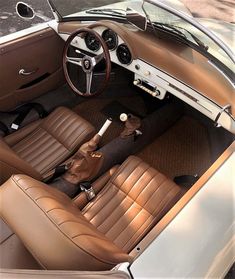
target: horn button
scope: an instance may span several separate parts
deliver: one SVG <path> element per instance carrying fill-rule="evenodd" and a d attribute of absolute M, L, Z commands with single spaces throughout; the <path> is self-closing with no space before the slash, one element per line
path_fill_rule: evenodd
<path fill-rule="evenodd" d="M 81 62 L 83 70 L 85 71 L 83 72 L 91 72 L 93 69 L 95 65 L 95 59 L 91 57 L 87 56 L 85 56 L 82 60 Z"/>

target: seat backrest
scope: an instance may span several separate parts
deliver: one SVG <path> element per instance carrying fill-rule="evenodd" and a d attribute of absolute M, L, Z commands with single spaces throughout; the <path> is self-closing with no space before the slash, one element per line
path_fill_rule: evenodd
<path fill-rule="evenodd" d="M 82 209 L 82 213 L 86 219 L 124 251 L 129 253 L 138 243 L 151 229 L 174 205 L 178 201 L 182 195 L 181 188 L 170 179 L 146 163 L 140 158 L 133 156 L 129 156 L 125 161 L 112 176 L 97 198 L 90 202 Z"/>
<path fill-rule="evenodd" d="M 0 139 L 0 185 L 6 181 L 13 174 L 26 174 L 35 178 L 39 180 L 41 180 L 41 175 L 35 170 L 25 161 L 20 158 L 5 142 L 1 137 Z"/>
<path fill-rule="evenodd" d="M 163 174 L 146 163 L 141 159 L 135 156 L 129 156 L 127 160 L 123 163 L 116 174 L 111 179 L 110 183 L 115 185 L 129 197 L 133 200 L 153 216 L 154 216 L 157 221 L 167 212 L 182 195 L 182 191 L 181 188 Z"/>
<path fill-rule="evenodd" d="M 0 187 L 0 214 L 10 227 L 19 237 L 33 255 L 43 267 L 47 269 L 82 270 L 107 270 L 119 263 L 129 261 L 130 257 L 85 219 L 74 202 L 63 193 L 36 180 L 24 175 L 14 175 Z"/>

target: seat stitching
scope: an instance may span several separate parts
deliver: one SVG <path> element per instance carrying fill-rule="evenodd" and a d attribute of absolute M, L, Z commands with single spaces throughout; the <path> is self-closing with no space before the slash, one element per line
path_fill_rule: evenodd
<path fill-rule="evenodd" d="M 67 155 L 67 153 L 65 150 L 61 155 L 57 156 L 57 158 L 51 161 L 49 165 L 46 166 L 42 169 L 41 169 L 40 173 L 43 174 L 53 168 L 55 163 L 59 162 L 57 161 L 62 161 L 58 159 L 62 158 L 66 159 L 71 153 L 70 151 Z"/>
<path fill-rule="evenodd" d="M 167 181 L 168 183 L 168 179 L 164 179 L 160 185 L 159 183 L 159 185 L 155 190 L 151 197 L 149 197 L 151 198 L 147 200 L 144 205 L 146 205 L 153 197 L 156 193 L 157 192 L 161 191 L 160 190 L 160 188 L 164 187 L 162 186 L 166 184 Z M 165 193 L 164 192 L 165 196 L 166 196 L 168 192 L 168 189 L 167 188 L 169 188 L 170 191 L 171 185 L 169 186 L 167 183 L 168 187 L 165 189 L 167 191 L 164 191 Z M 157 209 L 158 209 L 161 204 L 163 199 L 166 199 L 164 198 L 163 198 L 158 205 L 158 207 L 154 210 L 153 215 Z"/>
<path fill-rule="evenodd" d="M 44 119 L 46 120 L 42 123 L 44 124 L 43 127 L 44 130 L 51 129 L 52 129 L 53 126 L 55 128 L 53 129 L 58 129 L 60 126 L 62 124 L 68 119 L 69 115 L 68 116 L 67 111 L 62 111 L 62 113 L 57 111 L 56 110 L 55 114 L 58 113 L 58 115 L 52 116 L 55 118 L 53 119 L 51 115 L 50 115 L 49 119 Z"/>
<path fill-rule="evenodd" d="M 108 190 L 109 190 L 110 186 L 109 186 L 110 184 L 115 186 L 118 190 L 119 188 L 126 196 L 126 194 L 120 187 L 116 185 L 114 181 L 116 178 L 121 172 L 126 164 L 129 163 L 127 159 L 126 163 L 122 164 L 122 165 L 117 171 L 117 173 L 114 173 L 114 178 L 111 177 L 109 181 L 107 182 L 103 188 L 99 193 L 99 194 L 96 198 L 92 203 L 88 203 L 83 209 L 82 212 L 84 214 L 88 212 L 94 205 L 95 207 L 95 203 L 99 201 Z M 136 165 L 138 166 L 141 162 Z"/>
<path fill-rule="evenodd" d="M 111 214 L 100 223 L 97 227 L 97 229 L 105 222 L 109 219 L 111 218 L 111 217 L 118 208 L 118 206 L 119 208 L 126 199 L 126 197 L 124 196 L 121 202 L 122 203 L 117 203 L 117 205 L 115 205 L 114 209 L 113 209 Z M 98 213 L 96 213 L 96 214 L 93 218 L 94 220 L 94 217 L 98 215 Z M 117 220 L 113 221 L 113 223 L 117 222 L 115 221 Z"/>
<path fill-rule="evenodd" d="M 124 247 L 128 244 L 127 243 L 131 241 L 136 234 L 138 235 L 138 231 L 142 228 L 147 221 L 152 217 L 153 219 L 151 222 L 151 223 L 154 222 L 154 216 L 150 214 L 146 220 L 145 219 L 144 223 L 140 224 L 139 228 L 134 233 L 129 240 L 128 238 L 127 240 L 125 243 L 124 242 L 122 247 Z M 119 235 L 113 240 L 115 241 L 119 238 L 121 234 L 123 234 L 124 231 L 128 229 L 128 228 L 141 213 L 142 211 L 146 211 L 142 208 L 139 212 L 132 220 L 128 225 L 129 226 L 125 227 L 123 231 L 119 233 Z"/>
<path fill-rule="evenodd" d="M 67 213 L 67 209 L 58 207 L 54 207 L 56 208 L 52 208 L 48 210 L 45 211 L 48 213 L 49 213 L 54 210 L 59 210 L 66 211 Z M 58 225 L 60 225 L 59 222 Z M 51 198 L 51 197 L 47 197 L 50 198 Z M 52 198 L 52 199 L 53 199 L 54 198 Z"/>
<path fill-rule="evenodd" d="M 56 135 L 59 137 L 64 133 L 76 122 L 77 122 L 77 119 L 75 118 L 73 119 L 71 119 L 67 125 L 63 127 L 64 129 L 62 130 L 61 128 L 58 134 Z M 72 130 L 68 136 L 70 136 L 74 131 L 74 130 L 79 129 L 80 129 L 80 128 L 82 125 L 82 123 L 79 123 L 79 126 Z"/>
<path fill-rule="evenodd" d="M 128 192 L 126 193 L 129 197 L 129 194 L 131 191 L 136 185 L 144 175 L 150 168 L 149 166 L 148 168 L 143 171 L 143 172 L 138 178 L 135 182 L 130 188 Z M 130 176 L 129 175 L 123 184 L 122 184 L 120 188 L 123 186 L 126 181 Z M 134 173 L 133 174 L 134 176 Z"/>
<path fill-rule="evenodd" d="M 54 200 L 56 200 L 51 196 L 44 195 L 37 198 L 34 198 L 35 201 L 39 201 L 41 199 L 48 198 Z"/>
<path fill-rule="evenodd" d="M 60 223 L 57 224 L 60 226 L 61 226 L 65 224 L 66 223 L 74 223 L 78 224 L 78 223 L 82 225 L 85 225 L 83 224 L 87 225 L 91 225 L 88 221 L 84 220 L 84 221 L 80 218 L 75 216 L 76 219 L 80 219 L 78 220 L 67 220 L 63 221 Z"/>
<path fill-rule="evenodd" d="M 143 208 L 144 208 L 144 207 L 149 201 L 155 194 L 159 189 L 162 185 L 163 184 L 164 184 L 167 179 L 168 181 L 168 179 L 164 177 L 164 180 L 160 182 L 161 183 L 156 186 L 158 187 L 155 187 L 154 192 L 153 192 L 151 197 L 150 198 L 150 199 L 147 199 L 143 205 L 142 204 Z M 161 174 L 159 173 L 157 174 L 152 178 L 154 179 L 159 175 Z"/>
<path fill-rule="evenodd" d="M 21 191 L 27 195 L 31 200 L 41 211 L 43 213 L 47 216 L 49 221 L 54 224 L 57 229 L 69 240 L 77 247 L 82 250 L 86 253 L 90 255 L 99 261 L 106 263 L 112 264 L 116 264 L 115 263 L 105 260 L 98 258 L 89 251 L 85 250 L 80 246 L 75 243 L 72 238 L 68 236 L 65 232 L 64 233 L 52 218 L 40 207 L 28 193 L 23 190 L 17 180 L 16 181 L 14 177 L 12 179 Z M 107 238 L 106 241 L 108 240 Z"/>
<path fill-rule="evenodd" d="M 83 134 L 90 130 L 91 133 L 93 129 L 89 128 L 87 128 L 83 130 L 77 137 L 72 143 L 71 141 L 70 147 L 72 147 L 77 140 L 78 142 L 78 138 L 79 140 Z M 71 149 L 75 149 L 73 148 L 75 147 L 71 148 Z"/>
<path fill-rule="evenodd" d="M 162 208 L 160 212 L 158 212 L 158 215 L 160 215 L 160 214 L 167 206 L 171 201 L 172 203 L 172 200 L 177 199 L 175 198 L 179 195 L 180 197 L 180 190 L 173 198 L 169 199 L 168 200 Z M 165 193 L 165 198 L 161 200 L 160 205 L 162 205 L 164 199 L 165 201 L 166 199 L 166 198 L 171 192 L 175 190 L 175 188 L 171 188 L 171 190 L 170 188 L 166 194 Z M 155 213 L 156 209 L 154 212 L 155 215 L 156 211 Z"/>
<path fill-rule="evenodd" d="M 44 130 L 49 134 L 50 134 L 50 136 L 54 138 L 62 145 L 67 149 L 67 148 L 62 141 L 58 138 L 56 137 L 58 136 L 53 134 L 55 133 L 51 133 L 49 129 L 46 128 L 48 127 L 43 127 Z M 67 118 L 63 119 L 62 123 L 61 121 L 60 124 L 64 123 L 64 122 L 66 119 Z M 49 124 L 48 126 L 50 126 Z"/>
<path fill-rule="evenodd" d="M 82 212 L 83 214 L 88 213 L 86 212 L 95 206 L 95 205 L 103 196 L 110 188 L 110 187 L 115 184 L 111 182 L 108 182 L 99 193 L 99 195 L 97 195 L 94 201 L 89 203 L 83 208 Z M 108 186 L 109 184 L 109 188 Z"/>
<path fill-rule="evenodd" d="M 35 168 L 41 164 L 45 159 L 46 158 L 58 151 L 60 152 L 57 152 L 61 154 L 57 154 L 55 159 L 53 160 L 57 161 L 59 156 L 62 156 L 60 155 L 67 151 L 68 150 L 63 150 L 61 149 L 61 145 L 56 146 L 56 142 L 52 142 L 51 144 L 46 147 L 46 149 L 45 149 L 41 152 L 45 154 L 41 154 L 44 156 L 41 156 L 37 154 L 36 155 L 38 156 L 34 156 L 33 160 L 31 160 L 31 162 L 35 160 L 36 157 L 39 157 L 40 160 L 36 163 L 35 161 L 36 164 L 32 164 Z M 45 165 L 48 166 L 48 165 L 49 164 Z M 51 148 L 54 147 L 53 149 Z"/>
<path fill-rule="evenodd" d="M 126 167 L 126 165 L 131 164 L 130 161 L 130 159 L 127 159 L 119 168 L 117 172 L 118 173 L 115 173 L 113 177 L 111 177 L 110 181 L 112 182 L 116 179 L 118 175 L 122 173 L 122 172 Z M 134 171 L 142 162 L 143 161 L 139 161 L 138 163 L 133 166 L 132 171 L 129 171 L 129 173 Z"/>
<path fill-rule="evenodd" d="M 32 163 L 35 159 L 36 158 L 42 155 L 46 156 L 45 155 L 45 153 L 49 148 L 50 150 L 50 147 L 55 145 L 56 143 L 56 141 L 50 141 L 52 142 L 48 145 L 49 144 L 44 144 L 44 142 L 40 143 L 36 149 L 34 146 L 33 146 L 29 153 L 27 155 L 23 154 L 22 154 L 27 162 Z M 49 137 L 45 142 L 46 143 L 48 139 L 51 140 Z M 33 154 L 33 156 L 31 156 L 29 155 Z M 40 149 L 40 153 L 39 151 Z M 30 156 L 30 158 L 28 157 Z"/>
<path fill-rule="evenodd" d="M 41 141 L 40 138 L 35 140 L 35 142 L 33 143 L 29 143 L 27 147 L 27 148 L 23 149 L 25 150 L 19 153 L 18 150 L 16 150 L 17 154 L 22 158 L 28 162 L 28 163 L 34 160 L 39 154 L 44 152 L 44 148 L 47 148 L 48 143 L 50 143 L 51 139 L 51 137 L 45 133 L 41 136 L 45 138 Z M 42 151 L 40 153 L 39 150 L 43 147 Z"/>
<path fill-rule="evenodd" d="M 164 217 L 160 215 L 162 214 L 162 213 L 169 204 L 170 202 L 171 204 L 172 200 L 169 200 L 165 206 L 166 207 L 162 208 L 158 215 L 159 216 L 155 216 L 152 222 L 150 222 L 150 223 L 136 239 L 135 242 L 136 244 L 141 237 L 142 239 L 143 234 L 144 236 L 147 230 L 148 231 L 152 227 Z M 175 203 L 177 202 L 176 196 L 175 198 L 176 202 Z M 123 247 L 122 247 L 123 249 L 125 248 Z"/>
<path fill-rule="evenodd" d="M 127 196 L 140 207 L 142 208 L 142 204 L 141 206 L 137 201 L 132 198 L 133 197 Z M 125 195 L 126 193 L 115 184 L 113 185 L 118 188 L 118 190 L 119 188 L 121 192 L 122 191 Z M 152 215 L 146 208 L 145 210 L 151 215 Z"/>
<path fill-rule="evenodd" d="M 112 199 L 114 196 L 115 195 L 116 195 L 118 191 L 117 190 L 116 194 L 114 194 L 104 206 L 100 208 L 98 212 L 96 212 L 94 216 L 90 219 L 90 222 L 97 216 L 99 212 L 105 208 L 112 200 Z M 94 205 L 97 203 L 95 202 L 93 205 Z"/>
<path fill-rule="evenodd" d="M 127 227 L 125 227 L 119 232 L 117 237 L 114 239 L 117 239 L 123 232 L 124 231 L 126 230 L 128 226 L 130 226 L 130 225 L 136 217 L 136 216 L 140 215 L 138 214 L 143 210 L 141 207 L 137 215 L 135 215 L 132 219 L 130 223 L 129 221 L 129 225 L 128 223 Z M 124 214 L 123 216 L 127 214 L 132 208 L 135 204 L 134 200 L 131 205 L 128 209 Z M 113 228 L 111 227 L 107 233 L 106 234 Z"/>
<path fill-rule="evenodd" d="M 17 147 L 17 145 L 22 143 L 24 140 L 27 144 L 27 140 L 28 141 L 37 134 L 40 129 L 42 129 L 43 130 L 41 126 L 41 122 L 38 127 L 30 134 L 23 139 L 19 142 L 14 145 L 13 148 Z"/>
<path fill-rule="evenodd" d="M 22 140 L 12 147 L 18 154 L 20 154 L 24 153 L 25 150 L 30 146 L 45 136 L 46 132 L 46 131 L 41 128 L 41 127 L 37 127 L 39 128 L 34 132 L 34 135 L 30 135 L 29 137 L 26 137 Z M 35 136 L 35 137 L 32 141 L 32 137 Z M 40 134 L 39 131 L 42 130 L 42 131 Z M 39 133 L 39 135 L 36 134 Z"/>
<path fill-rule="evenodd" d="M 154 216 L 150 215 L 145 221 L 138 229 L 135 233 L 122 247 L 123 250 L 124 248 L 124 247 L 128 245 L 128 244 L 131 240 L 135 243 L 132 246 L 136 244 L 138 241 L 138 240 L 142 238 L 142 236 L 147 232 L 145 231 L 149 231 L 149 230 L 154 224 L 158 222 Z M 155 218 L 151 221 L 150 221 L 149 225 L 145 226 L 145 229 L 144 227 L 142 233 L 138 233 L 141 229 L 147 222 L 151 217 Z M 132 239 L 135 238 L 135 240 Z"/>
<path fill-rule="evenodd" d="M 142 188 L 140 192 L 135 198 L 134 200 L 138 205 L 137 200 L 139 197 L 143 192 L 149 185 L 159 174 L 160 173 L 156 174 L 153 176 L 152 177 L 148 183 L 146 184 L 145 185 L 143 189 Z M 145 203 L 144 205 L 141 205 L 141 207 L 144 207 Z"/>

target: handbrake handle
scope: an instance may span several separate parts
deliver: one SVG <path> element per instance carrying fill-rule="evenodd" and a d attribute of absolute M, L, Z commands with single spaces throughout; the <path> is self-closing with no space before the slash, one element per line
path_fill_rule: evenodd
<path fill-rule="evenodd" d="M 112 122 L 112 118 L 108 118 L 101 128 L 98 133 L 98 134 L 101 138 L 107 130 L 111 124 Z"/>

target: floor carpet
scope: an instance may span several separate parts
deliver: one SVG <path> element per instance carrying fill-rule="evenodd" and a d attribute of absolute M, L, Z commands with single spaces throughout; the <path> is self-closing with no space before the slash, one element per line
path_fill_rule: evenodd
<path fill-rule="evenodd" d="M 76 106 L 74 109 L 78 114 L 91 123 L 96 127 L 97 131 L 102 127 L 107 118 L 102 112 L 103 108 L 109 104 L 116 100 L 113 98 L 107 98 L 103 99 L 96 98 L 98 99 L 90 99 Z M 129 109 L 134 112 L 136 111 L 140 115 L 145 115 L 146 113 L 145 105 L 141 97 L 135 96 L 125 97 L 118 98 L 118 102 L 125 106 L 128 106 Z M 121 122 L 113 121 L 111 125 L 106 132 L 103 137 L 101 141 L 100 146 L 105 145 L 113 139 L 119 136 L 123 129 L 125 125 Z"/>
<path fill-rule="evenodd" d="M 137 155 L 152 166 L 173 179 L 175 176 L 186 175 L 191 175 L 195 174 L 202 175 L 211 164 L 211 156 L 209 142 L 206 128 L 197 121 L 192 118 L 184 115 L 179 121 L 151 144 L 149 145 L 140 152 Z"/>

